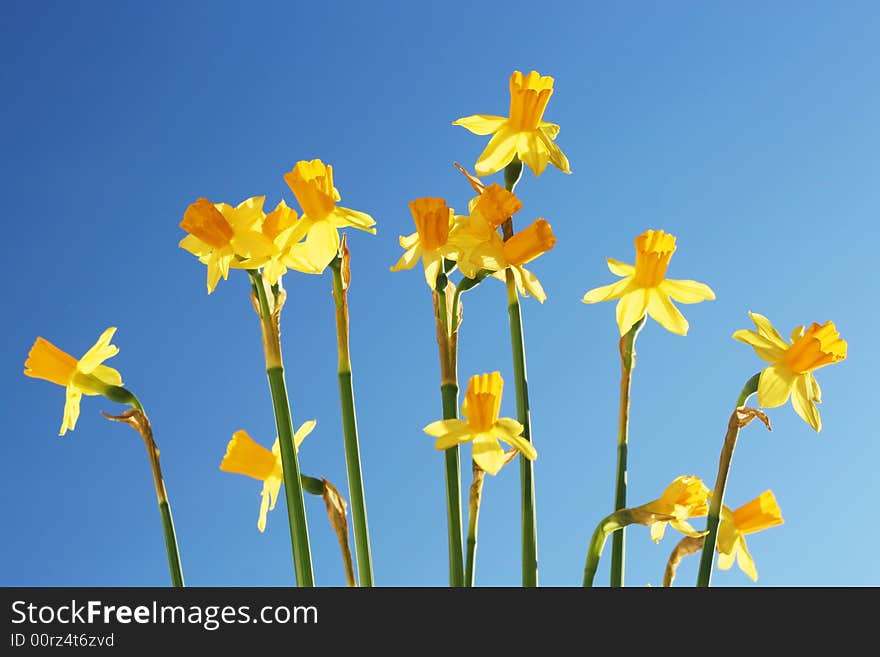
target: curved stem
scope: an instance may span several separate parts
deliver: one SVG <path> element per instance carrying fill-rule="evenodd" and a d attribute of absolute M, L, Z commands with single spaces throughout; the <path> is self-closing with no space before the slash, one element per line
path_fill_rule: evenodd
<path fill-rule="evenodd" d="M 293 442 L 293 426 L 281 355 L 280 336 L 280 307 L 273 309 L 269 302 L 262 276 L 258 271 L 248 270 L 260 319 L 267 372 L 281 454 L 284 485 L 290 529 L 291 541 L 297 585 L 303 587 L 314 587 L 308 530 L 297 454 Z"/>
<path fill-rule="evenodd" d="M 338 373 L 345 453 L 357 563 L 359 586 L 366 587 L 373 587 L 373 571 L 359 445 L 358 432 L 355 408 L 349 345 L 349 318 L 347 298 L 347 291 L 349 275 L 349 252 L 343 240 L 339 255 L 330 264 L 333 277 L 333 296 L 335 300 L 338 354 Z"/>
<path fill-rule="evenodd" d="M 602 520 L 595 529 L 588 548 L 584 571 L 583 587 L 592 587 L 600 558 L 608 536 L 613 533 L 631 523 L 631 519 L 627 509 L 623 509 L 614 512 Z"/>
<path fill-rule="evenodd" d="M 727 481 L 729 474 L 733 455 L 740 429 L 740 425 L 737 416 L 737 409 L 745 405 L 748 398 L 757 391 L 760 372 L 751 377 L 744 386 L 737 400 L 736 405 L 729 421 L 720 456 L 718 472 L 715 485 L 713 489 L 711 502 L 707 520 L 707 533 L 704 540 L 700 563 L 697 583 L 698 587 L 710 587 L 719 524 Z"/>
<path fill-rule="evenodd" d="M 627 502 L 627 473 L 630 397 L 632 374 L 635 364 L 635 343 L 637 336 L 646 321 L 643 316 L 620 340 L 619 347 L 621 362 L 621 376 L 619 410 L 617 459 L 614 506 L 615 510 L 626 508 Z M 625 529 L 614 534 L 612 541 L 612 551 L 610 585 L 614 587 L 622 587 L 624 583 L 625 555 Z"/>

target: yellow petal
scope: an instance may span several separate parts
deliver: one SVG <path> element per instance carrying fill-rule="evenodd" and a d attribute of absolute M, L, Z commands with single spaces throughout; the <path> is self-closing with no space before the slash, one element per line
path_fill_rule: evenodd
<path fill-rule="evenodd" d="M 537 177 L 541 175 L 545 169 L 550 159 L 550 153 L 543 140 L 539 138 L 540 131 L 536 131 L 518 132 L 516 147 L 516 151 L 521 160 L 532 170 L 533 174 Z"/>
<path fill-rule="evenodd" d="M 784 350 L 790 346 L 782 337 L 766 317 L 757 313 L 749 312 L 749 316 L 753 321 L 758 329 L 759 334 L 768 339 L 777 347 Z"/>
<path fill-rule="evenodd" d="M 612 284 L 595 288 L 587 292 L 582 300 L 585 303 L 589 304 L 621 298 L 625 294 L 630 291 L 630 285 L 632 282 L 632 277 L 627 277 Z"/>
<path fill-rule="evenodd" d="M 63 436 L 69 430 L 73 430 L 75 426 L 80 413 L 80 404 L 82 393 L 72 385 L 68 385 L 66 389 L 66 396 L 63 414 L 63 421 L 60 430 L 59 435 Z"/>
<path fill-rule="evenodd" d="M 651 524 L 650 527 L 650 536 L 653 541 L 657 543 L 664 537 L 666 528 L 668 523 L 665 521 L 659 521 Z"/>
<path fill-rule="evenodd" d="M 509 130 L 505 127 L 499 131 L 492 137 L 476 163 L 475 168 L 477 175 L 482 176 L 490 175 L 502 169 L 513 160 L 517 145 L 517 133 Z"/>
<path fill-rule="evenodd" d="M 541 121 L 538 125 L 539 129 L 543 131 L 546 136 L 552 140 L 558 136 L 561 127 L 557 124 L 544 121 Z"/>
<path fill-rule="evenodd" d="M 753 347 L 760 358 L 770 363 L 774 363 L 778 362 L 783 358 L 784 350 L 779 348 L 775 342 L 751 330 L 742 329 L 735 332 L 732 337 Z"/>
<path fill-rule="evenodd" d="M 423 262 L 426 282 L 431 289 L 435 289 L 437 282 L 437 278 L 443 264 L 443 259 L 439 252 L 439 251 L 428 252 L 423 254 Z"/>
<path fill-rule="evenodd" d="M 812 391 L 812 398 L 815 403 L 822 403 L 821 393 L 821 389 L 815 377 L 812 372 L 807 373 Z"/>
<path fill-rule="evenodd" d="M 705 532 L 696 530 L 690 523 L 685 520 L 675 520 L 670 522 L 674 528 L 686 536 L 697 538 L 705 535 Z"/>
<path fill-rule="evenodd" d="M 550 136 L 545 130 L 539 129 L 537 135 L 548 153 L 550 162 L 564 173 L 569 174 L 571 173 L 570 165 L 569 161 L 557 144 L 553 140 L 556 135 Z M 558 125 L 557 130 L 558 133 Z"/>
<path fill-rule="evenodd" d="M 264 532 L 266 526 L 267 512 L 275 508 L 276 503 L 283 480 L 277 477 L 270 477 L 264 481 L 263 487 L 261 493 L 261 503 L 258 520 L 258 528 L 260 532 Z"/>
<path fill-rule="evenodd" d="M 506 458 L 504 451 L 496 439 L 491 435 L 484 433 L 480 433 L 474 438 L 472 452 L 473 459 L 482 470 L 492 475 L 497 474 L 504 465 Z"/>
<path fill-rule="evenodd" d="M 803 336 L 805 326 L 801 325 L 794 328 L 791 333 L 790 338 L 792 343 L 796 342 L 799 339 Z"/>
<path fill-rule="evenodd" d="M 753 559 L 748 551 L 745 539 L 740 535 L 738 542 L 736 553 L 738 565 L 743 572 L 749 576 L 752 581 L 757 581 L 758 575 Z"/>
<path fill-rule="evenodd" d="M 179 243 L 179 247 L 194 255 L 199 256 L 205 255 L 213 248 L 194 235 L 188 234 Z"/>
<path fill-rule="evenodd" d="M 471 132 L 478 135 L 486 135 L 495 133 L 502 128 L 508 119 L 504 117 L 489 115 L 478 115 L 464 117 L 454 121 L 452 125 L 462 126 Z"/>
<path fill-rule="evenodd" d="M 407 236 L 399 236 L 399 243 L 401 247 L 405 249 L 409 249 L 416 245 L 420 240 L 418 232 L 415 232 Z"/>
<path fill-rule="evenodd" d="M 660 288 L 653 288 L 648 290 L 648 305 L 647 310 L 648 314 L 669 331 L 679 335 L 686 335 L 688 331 L 689 325 L 687 320 L 675 306 L 668 295 Z"/>
<path fill-rule="evenodd" d="M 790 395 L 795 382 L 796 376 L 787 366 L 781 363 L 777 363 L 766 368 L 761 372 L 758 385 L 758 402 L 760 406 L 768 408 L 778 407 L 786 403 Z"/>
<path fill-rule="evenodd" d="M 301 444 L 304 440 L 314 429 L 317 423 L 316 420 L 310 420 L 303 423 L 294 433 L 293 440 L 295 447 L 298 450 Z"/>
<path fill-rule="evenodd" d="M 712 300 L 716 298 L 714 293 L 708 285 L 691 280 L 678 280 L 666 279 L 660 283 L 660 288 L 676 301 L 686 304 L 691 304 L 700 302 L 706 300 Z"/>
<path fill-rule="evenodd" d="M 542 304 L 546 299 L 546 294 L 538 278 L 530 271 L 521 266 L 513 267 L 514 274 L 521 292 L 526 292 L 537 300 Z"/>
<path fill-rule="evenodd" d="M 347 208 L 337 206 L 331 215 L 333 223 L 338 227 L 353 227 L 373 234 L 377 233 L 374 227 L 376 224 L 375 220 L 369 215 L 365 213 Z"/>
<path fill-rule="evenodd" d="M 77 367 L 78 371 L 87 374 L 91 373 L 95 368 L 105 360 L 117 354 L 119 349 L 110 343 L 116 331 L 116 327 L 108 327 L 101 335 L 98 340 L 79 360 Z"/>
<path fill-rule="evenodd" d="M 532 443 L 526 440 L 521 434 L 524 429 L 520 423 L 510 418 L 500 418 L 496 423 L 495 428 L 498 432 L 498 437 L 504 442 L 515 448 L 526 458 L 534 461 L 537 457 L 537 453 Z"/>
<path fill-rule="evenodd" d="M 116 369 L 103 365 L 98 365 L 90 374 L 109 386 L 119 386 L 123 385 L 121 374 Z"/>
<path fill-rule="evenodd" d="M 406 250 L 394 266 L 389 269 L 394 272 L 412 268 L 418 261 L 421 255 L 421 248 L 417 245 Z"/>
<path fill-rule="evenodd" d="M 457 432 L 467 425 L 466 421 L 459 419 L 448 419 L 436 421 L 424 427 L 423 431 L 430 436 L 435 437 L 440 437 L 450 433 Z"/>
<path fill-rule="evenodd" d="M 734 551 L 729 553 L 719 553 L 718 560 L 718 565 L 719 569 L 724 570 L 729 570 L 734 563 L 735 555 Z"/>
<path fill-rule="evenodd" d="M 640 288 L 633 288 L 621 296 L 616 308 L 616 315 L 621 337 L 624 336 L 635 323 L 645 316 L 648 304 L 648 297 L 647 290 Z"/>
<path fill-rule="evenodd" d="M 607 258 L 606 260 L 609 270 L 614 274 L 621 277 L 632 277 L 635 273 L 635 266 L 622 262 L 612 258 Z"/>
<path fill-rule="evenodd" d="M 814 398 L 809 373 L 796 377 L 791 397 L 792 405 L 796 413 L 818 433 L 822 426 L 820 414 L 813 400 Z"/>
<path fill-rule="evenodd" d="M 340 243 L 338 231 L 329 221 L 317 221 L 311 228 L 306 239 L 305 248 L 308 259 L 317 268 L 323 270 L 337 255 Z"/>

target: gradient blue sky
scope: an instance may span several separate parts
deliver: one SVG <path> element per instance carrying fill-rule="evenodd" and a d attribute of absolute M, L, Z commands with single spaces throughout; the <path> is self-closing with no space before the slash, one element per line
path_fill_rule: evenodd
<path fill-rule="evenodd" d="M 111 362 L 147 406 L 160 445 L 187 581 L 191 585 L 290 585 L 293 575 L 283 498 L 262 535 L 256 529 L 260 484 L 217 469 L 230 435 L 242 427 L 267 446 L 275 436 L 256 317 L 250 307 L 246 276 L 236 272 L 208 297 L 203 266 L 177 246 L 183 210 L 199 196 L 235 204 L 254 194 L 294 202 L 281 176 L 298 160 L 319 157 L 333 165 L 344 205 L 373 214 L 379 235 L 352 234 L 352 354 L 376 582 L 381 585 L 445 585 L 447 568 L 442 457 L 420 429 L 441 414 L 430 297 L 420 272 L 389 273 L 400 252 L 396 237 L 413 229 L 406 202 L 418 196 L 443 196 L 462 209 L 472 193 L 451 162 L 472 166 L 487 140 L 449 124 L 469 113 L 506 114 L 510 71 L 536 69 L 557 79 L 546 118 L 563 126 L 558 140 L 575 173 L 525 174 L 519 223 L 545 216 L 560 240 L 534 267 L 550 296 L 545 304 L 523 301 L 536 447 L 540 578 L 545 585 L 579 585 L 588 535 L 611 509 L 619 374 L 613 304 L 582 305 L 585 290 L 612 281 L 604 257 L 633 261 L 632 239 L 646 228 L 664 228 L 680 238 L 668 275 L 710 283 L 718 300 L 684 308 L 692 331 L 683 339 L 650 322 L 639 338 L 632 413 L 630 500 L 646 503 L 679 474 L 696 474 L 712 484 L 729 411 L 743 382 L 762 366 L 754 351 L 729 336 L 749 326 L 748 309 L 766 314 L 786 336 L 795 325 L 833 319 L 850 345 L 848 361 L 821 371 L 824 429 L 818 437 L 788 406 L 770 412 L 774 432 L 748 427 L 737 450 L 727 500 L 735 507 L 771 487 L 783 509 L 785 524 L 748 539 L 763 585 L 880 585 L 873 506 L 878 496 L 876 423 L 877 221 L 880 196 L 879 7 L 871 2 L 503 3 L 109 3 L 4 2 L 0 8 L 2 188 L 8 265 L 3 287 L 4 335 L 0 350 L 4 440 L 0 471 L 5 508 L 0 555 L 0 585 L 166 585 L 168 574 L 147 460 L 136 434 L 101 418 L 99 410 L 122 410 L 103 398 L 85 398 L 77 430 L 59 439 L 63 390 L 21 375 L 27 350 L 38 334 L 78 356 L 111 324 L 121 353 Z M 346 487 L 335 373 L 335 333 L 328 271 L 323 277 L 289 274 L 283 336 L 294 419 L 319 421 L 301 451 L 302 470 Z M 477 567 L 478 585 L 517 585 L 520 577 L 518 467 L 486 480 Z M 491 279 L 466 298 L 460 376 L 499 369 L 508 381 L 502 414 L 515 416 L 504 286 Z M 659 585 L 675 532 L 658 546 L 639 527 L 629 532 L 628 584 Z M 318 584 L 344 584 L 338 549 L 319 498 L 307 502 Z M 751 585 L 737 568 L 714 576 L 717 585 Z M 680 584 L 694 581 L 696 557 L 681 567 Z M 607 582 L 607 558 L 596 581 Z"/>

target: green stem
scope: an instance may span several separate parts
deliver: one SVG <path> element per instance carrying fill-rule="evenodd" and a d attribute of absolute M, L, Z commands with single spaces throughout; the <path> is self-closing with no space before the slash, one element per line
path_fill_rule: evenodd
<path fill-rule="evenodd" d="M 517 407 L 518 421 L 524 426 L 523 437 L 531 443 L 531 427 L 523 327 L 519 298 L 512 270 L 508 268 L 505 274 Z M 538 584 L 536 505 L 533 461 L 520 457 L 521 490 L 522 546 L 522 586 L 535 588 Z M 505 186 L 508 191 L 513 191 L 522 174 L 522 162 L 516 157 L 504 170 Z M 501 225 L 505 241 L 513 235 L 512 218 L 509 218 Z"/>
<path fill-rule="evenodd" d="M 637 336 L 645 322 L 644 316 L 620 339 L 619 350 L 621 361 L 621 375 L 618 432 L 617 459 L 614 510 L 626 509 L 627 487 L 627 472 L 630 398 L 632 371 L 635 365 L 635 343 Z M 611 572 L 610 587 L 624 587 L 625 553 L 625 529 L 615 533 L 612 539 Z"/>
<path fill-rule="evenodd" d="M 465 568 L 465 586 L 473 587 L 475 583 L 475 563 L 479 516 L 485 472 L 473 462 L 473 480 L 469 493 L 469 515 L 467 545 L 467 552 Z"/>
<path fill-rule="evenodd" d="M 360 455 L 349 346 L 349 319 L 347 297 L 348 251 L 343 243 L 341 251 L 342 255 L 335 257 L 330 266 L 333 277 L 332 285 L 336 311 L 338 358 L 338 374 L 345 455 L 349 488 L 359 585 L 365 587 L 373 587 L 373 571 Z"/>
<path fill-rule="evenodd" d="M 593 534 L 588 548 L 584 571 L 583 587 L 592 587 L 600 558 L 602 554 L 608 535 L 622 529 L 632 522 L 627 509 L 616 511 L 605 518 L 599 523 Z"/>
<path fill-rule="evenodd" d="M 293 441 L 293 425 L 281 356 L 280 339 L 280 307 L 272 312 L 260 272 L 249 271 L 259 310 L 268 378 L 280 447 L 285 494 L 287 505 L 292 548 L 297 585 L 301 587 L 313 587 L 314 583 L 308 531 L 298 458 Z"/>
<path fill-rule="evenodd" d="M 441 382 L 441 396 L 444 419 L 456 419 L 458 415 L 457 346 L 458 312 L 458 290 L 454 296 L 453 311 L 450 327 L 447 303 L 447 289 L 448 281 L 445 273 L 440 273 L 434 293 L 436 330 L 439 350 Z M 457 445 L 445 450 L 445 473 L 449 570 L 449 583 L 451 587 L 460 587 L 464 585 L 462 545 L 462 528 L 460 451 Z"/>
<path fill-rule="evenodd" d="M 739 426 L 737 422 L 737 409 L 744 406 L 749 397 L 757 391 L 760 373 L 753 376 L 746 382 L 737 400 L 735 408 L 730 420 L 720 456 L 718 473 L 713 491 L 707 522 L 707 533 L 703 543 L 697 583 L 698 587 L 710 587 L 718 530 L 726 486 L 730 470 L 733 455 L 739 433 Z"/>

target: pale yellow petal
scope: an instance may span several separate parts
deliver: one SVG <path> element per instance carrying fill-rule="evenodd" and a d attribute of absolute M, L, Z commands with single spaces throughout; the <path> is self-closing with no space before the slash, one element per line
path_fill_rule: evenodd
<path fill-rule="evenodd" d="M 607 258 L 606 260 L 609 270 L 614 274 L 621 277 L 632 277 L 635 273 L 635 266 L 612 258 Z"/>
<path fill-rule="evenodd" d="M 305 438 L 313 431 L 317 424 L 316 420 L 310 420 L 303 423 L 295 432 L 293 438 L 295 448 L 298 450 Z"/>
<path fill-rule="evenodd" d="M 676 301 L 686 304 L 692 304 L 715 299 L 715 294 L 709 286 L 692 280 L 678 280 L 666 279 L 660 283 L 659 287 Z"/>
<path fill-rule="evenodd" d="M 399 243 L 401 247 L 405 249 L 409 249 L 416 245 L 420 240 L 418 232 L 415 232 L 407 236 L 399 235 Z"/>
<path fill-rule="evenodd" d="M 738 566 L 743 572 L 749 576 L 752 581 L 758 581 L 758 574 L 753 559 L 748 551 L 745 539 L 740 535 L 736 552 Z"/>
<path fill-rule="evenodd" d="M 264 483 L 261 493 L 261 503 L 258 520 L 258 528 L 260 532 L 264 532 L 266 526 L 267 512 L 275 508 L 282 481 L 279 477 L 269 477 Z"/>
<path fill-rule="evenodd" d="M 733 564 L 735 559 L 735 555 L 734 551 L 729 553 L 719 553 L 718 558 L 718 565 L 719 569 L 724 570 L 729 570 Z"/>
<path fill-rule="evenodd" d="M 123 384 L 121 375 L 116 369 L 103 365 L 97 365 L 90 374 L 109 386 L 122 386 Z"/>
<path fill-rule="evenodd" d="M 796 413 L 818 433 L 822 426 L 820 414 L 814 402 L 814 396 L 811 383 L 809 377 L 812 376 L 808 373 L 796 377 L 791 397 L 792 405 Z"/>
<path fill-rule="evenodd" d="M 657 543 L 664 537 L 666 528 L 668 523 L 664 521 L 659 521 L 651 524 L 650 527 L 650 536 L 653 541 Z"/>
<path fill-rule="evenodd" d="M 801 325 L 794 328 L 791 333 L 790 338 L 792 343 L 796 342 L 799 339 L 803 336 L 805 326 Z"/>
<path fill-rule="evenodd" d="M 65 404 L 63 414 L 63 421 L 60 430 L 59 435 L 63 436 L 69 430 L 73 430 L 75 426 L 80 413 L 80 402 L 83 394 L 71 384 L 66 387 L 66 393 Z"/>
<path fill-rule="evenodd" d="M 512 161 L 516 153 L 517 141 L 517 133 L 509 130 L 505 127 L 499 131 L 492 137 L 477 161 L 475 167 L 476 172 L 478 176 L 487 176 L 499 171 Z"/>
<path fill-rule="evenodd" d="M 542 121 L 538 124 L 538 128 L 550 139 L 555 139 L 558 135 L 561 127 L 557 124 L 544 121 Z"/>
<path fill-rule="evenodd" d="M 621 337 L 625 335 L 634 324 L 644 317 L 648 306 L 648 297 L 647 290 L 637 287 L 628 291 L 621 296 L 616 308 L 616 315 Z"/>
<path fill-rule="evenodd" d="M 424 427 L 423 431 L 430 436 L 435 437 L 440 437 L 450 433 L 459 431 L 467 425 L 466 421 L 459 419 L 447 419 L 433 422 Z"/>
<path fill-rule="evenodd" d="M 110 343 L 116 331 L 116 327 L 108 327 L 101 335 L 96 342 L 79 360 L 77 366 L 77 370 L 85 374 L 89 374 L 99 365 L 104 361 L 118 353 L 118 348 Z"/>
<path fill-rule="evenodd" d="M 188 234 L 179 243 L 179 247 L 196 256 L 202 256 L 207 254 L 211 250 L 210 246 L 194 235 Z"/>
<path fill-rule="evenodd" d="M 815 376 L 811 372 L 806 374 L 809 379 L 810 385 L 812 392 L 812 398 L 815 403 L 822 403 L 821 393 L 821 389 Z"/>
<path fill-rule="evenodd" d="M 530 271 L 521 266 L 517 266 L 513 268 L 515 274 L 519 274 L 517 282 L 521 292 L 526 292 L 537 300 L 542 304 L 546 299 L 546 294 L 538 278 Z"/>
<path fill-rule="evenodd" d="M 516 145 L 516 150 L 519 157 L 532 171 L 536 178 L 542 174 L 550 160 L 550 153 L 545 143 L 540 137 L 541 133 L 537 131 L 526 131 L 518 133 Z"/>
<path fill-rule="evenodd" d="M 338 229 L 328 221 L 319 221 L 314 223 L 306 238 L 305 251 L 309 261 L 317 268 L 323 270 L 337 255 L 340 243 Z"/>
<path fill-rule="evenodd" d="M 492 475 L 497 474 L 504 465 L 506 458 L 504 451 L 495 437 L 485 433 L 481 433 L 476 436 L 473 441 L 472 455 L 473 459 L 482 470 Z"/>
<path fill-rule="evenodd" d="M 333 223 L 339 228 L 346 227 L 351 227 L 366 231 L 372 234 L 377 233 L 375 228 L 376 222 L 369 214 L 347 208 L 337 206 L 331 215 Z"/>
<path fill-rule="evenodd" d="M 410 248 L 405 251 L 395 265 L 390 268 L 391 272 L 395 272 L 407 269 L 412 269 L 418 261 L 421 255 L 421 247 L 417 245 Z"/>
<path fill-rule="evenodd" d="M 495 428 L 498 433 L 498 437 L 504 442 L 518 450 L 524 457 L 530 460 L 535 460 L 537 457 L 537 453 L 532 443 L 528 441 L 521 435 L 523 428 L 521 424 L 510 418 L 502 418 L 496 423 Z M 502 422 L 505 420 L 509 422 Z"/>
<path fill-rule="evenodd" d="M 589 304 L 621 298 L 630 291 L 632 281 L 632 277 L 626 277 L 614 283 L 589 290 L 582 299 L 583 303 Z"/>
<path fill-rule="evenodd" d="M 648 314 L 664 327 L 671 332 L 680 335 L 686 335 L 688 331 L 689 325 L 687 320 L 672 302 L 669 296 L 660 288 L 653 288 L 648 291 L 648 305 L 647 310 Z"/>
<path fill-rule="evenodd" d="M 761 407 L 771 408 L 781 406 L 787 402 L 795 382 L 796 376 L 784 363 L 777 363 L 766 368 L 761 372 L 758 385 L 758 402 Z"/>
<path fill-rule="evenodd" d="M 732 337 L 753 347 L 756 353 L 764 360 L 770 363 L 775 363 L 781 361 L 785 350 L 779 348 L 776 343 L 752 330 L 741 329 L 735 332 Z"/>
<path fill-rule="evenodd" d="M 430 289 L 434 290 L 437 284 L 437 279 L 443 264 L 443 258 L 437 250 L 429 252 L 423 253 L 423 262 L 426 281 Z"/>
<path fill-rule="evenodd" d="M 548 153 L 550 162 L 560 170 L 566 174 L 570 174 L 571 170 L 569 161 L 565 155 L 553 139 L 546 131 L 539 128 L 537 134 L 544 147 Z"/>
<path fill-rule="evenodd" d="M 766 317 L 757 313 L 749 312 L 749 316 L 753 321 L 758 329 L 759 334 L 768 339 L 780 349 L 787 349 L 789 345 L 782 337 Z"/>
<path fill-rule="evenodd" d="M 452 125 L 457 125 L 465 128 L 471 132 L 478 135 L 486 135 L 495 133 L 501 129 L 508 120 L 506 117 L 495 116 L 491 115 L 481 115 L 477 114 L 455 120 Z"/>

